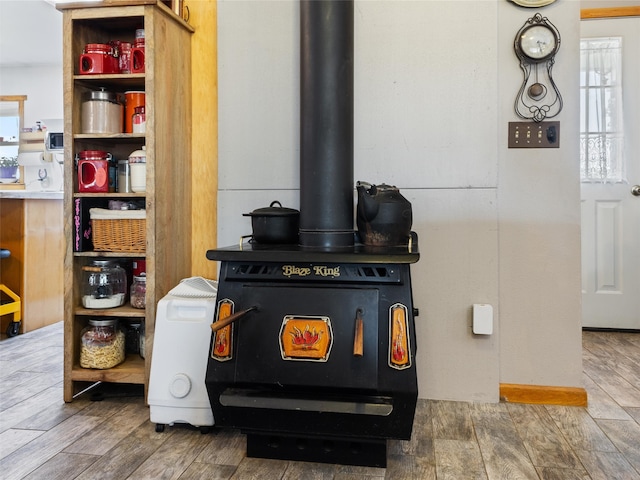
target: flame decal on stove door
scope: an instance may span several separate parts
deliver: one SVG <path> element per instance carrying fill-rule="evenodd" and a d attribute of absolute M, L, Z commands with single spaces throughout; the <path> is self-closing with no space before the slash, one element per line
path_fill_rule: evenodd
<path fill-rule="evenodd" d="M 411 367 L 411 361 L 410 340 L 408 330 L 408 322 L 407 307 L 399 302 L 390 307 L 389 344 L 389 367 L 400 370 Z"/>
<path fill-rule="evenodd" d="M 283 319 L 279 336 L 281 356 L 283 360 L 305 361 L 318 362 L 326 362 L 329 357 L 333 340 L 333 333 L 330 318 L 323 316 L 306 316 L 286 315 Z"/>
<path fill-rule="evenodd" d="M 221 361 L 227 361 L 232 359 L 232 351 L 234 324 L 232 323 L 214 332 L 213 333 L 212 350 L 211 357 L 216 360 Z M 234 303 L 228 299 L 223 299 L 218 304 L 218 308 L 217 321 L 220 321 L 230 316 L 234 310 Z"/>

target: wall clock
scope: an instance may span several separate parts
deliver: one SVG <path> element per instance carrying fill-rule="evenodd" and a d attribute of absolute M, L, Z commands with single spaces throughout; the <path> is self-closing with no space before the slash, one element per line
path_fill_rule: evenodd
<path fill-rule="evenodd" d="M 559 38 L 551 28 L 547 25 L 538 24 L 528 26 L 524 29 L 518 38 L 519 51 L 532 62 L 540 62 L 548 58 L 556 53 L 559 47 Z"/>
<path fill-rule="evenodd" d="M 517 32 L 514 43 L 514 48 L 524 75 L 523 81 L 514 105 L 516 113 L 520 118 L 527 119 L 539 122 L 557 115 L 562 109 L 562 98 L 553 78 L 552 70 L 561 41 L 559 32 L 553 24 L 546 18 L 537 13 L 533 17 L 529 18 Z"/>

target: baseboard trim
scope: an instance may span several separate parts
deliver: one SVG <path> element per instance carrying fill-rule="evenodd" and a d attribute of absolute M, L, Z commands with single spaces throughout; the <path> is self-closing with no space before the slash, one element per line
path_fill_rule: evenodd
<path fill-rule="evenodd" d="M 530 385 L 518 384 L 500 384 L 500 400 L 504 402 L 513 403 L 543 404 L 569 406 L 579 406 L 586 407 L 588 403 L 587 394 L 585 388 Z"/>

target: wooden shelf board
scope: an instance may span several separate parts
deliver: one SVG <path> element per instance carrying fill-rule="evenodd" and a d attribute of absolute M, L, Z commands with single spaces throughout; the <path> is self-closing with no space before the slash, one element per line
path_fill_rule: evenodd
<path fill-rule="evenodd" d="M 74 257 L 93 257 L 116 258 L 142 258 L 146 257 L 145 252 L 115 252 L 93 251 L 87 251 L 83 252 L 73 252 Z"/>
<path fill-rule="evenodd" d="M 107 309 L 89 309 L 81 307 L 76 308 L 75 313 L 76 315 L 89 316 L 97 316 L 120 317 L 138 317 L 145 318 L 145 309 L 134 308 L 128 303 L 120 307 Z"/>
<path fill-rule="evenodd" d="M 130 80 L 135 81 L 144 80 L 145 76 L 145 73 L 133 73 L 127 74 L 119 73 L 117 74 L 78 74 L 73 76 L 73 80 L 77 80 L 102 83 L 106 80 L 117 80 L 119 83 L 123 81 Z"/>
<path fill-rule="evenodd" d="M 117 133 L 107 134 L 83 133 L 74 134 L 74 139 L 89 139 L 98 140 L 107 139 L 111 140 L 113 139 L 122 140 L 139 141 L 140 139 L 144 140 L 146 135 L 145 133 Z"/>
<path fill-rule="evenodd" d="M 142 258 L 146 257 L 145 252 L 133 252 L 129 253 L 121 252 L 113 252 L 91 251 L 86 251 L 84 252 L 73 252 L 74 257 L 93 257 L 116 258 Z"/>
<path fill-rule="evenodd" d="M 138 193 L 131 192 L 127 193 L 109 192 L 107 193 L 73 193 L 73 198 L 113 198 L 117 199 L 124 198 L 146 198 L 146 192 Z"/>
<path fill-rule="evenodd" d="M 74 364 L 71 374 L 71 379 L 75 381 L 99 382 L 98 381 L 117 383 L 145 384 L 145 360 L 138 355 L 134 354 L 129 354 L 123 363 L 113 368 L 104 370 L 83 368 L 78 364 Z"/>

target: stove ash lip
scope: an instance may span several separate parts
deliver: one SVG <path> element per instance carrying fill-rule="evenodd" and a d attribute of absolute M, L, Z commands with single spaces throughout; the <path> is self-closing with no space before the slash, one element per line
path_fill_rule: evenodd
<path fill-rule="evenodd" d="M 357 242 L 350 247 L 338 248 L 317 249 L 304 247 L 298 244 L 278 245 L 250 243 L 241 243 L 230 246 L 211 249 L 206 252 L 206 259 L 214 261 L 232 262 L 236 261 L 276 263 L 321 263 L 334 264 L 339 263 L 360 264 L 393 264 L 416 263 L 420 258 L 418 238 L 416 232 L 411 232 L 411 239 L 408 244 L 392 246 L 371 246 Z"/>

